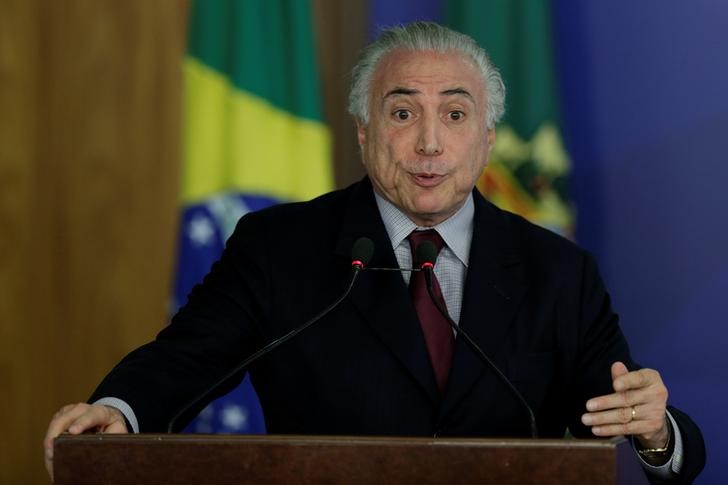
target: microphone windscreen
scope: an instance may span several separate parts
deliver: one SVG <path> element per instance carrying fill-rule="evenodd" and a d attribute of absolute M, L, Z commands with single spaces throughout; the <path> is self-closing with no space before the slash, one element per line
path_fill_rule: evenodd
<path fill-rule="evenodd" d="M 423 264 L 428 263 L 434 264 L 437 258 L 437 249 L 434 243 L 428 240 L 424 240 L 417 246 L 415 256 L 416 261 L 415 262 L 415 267 L 421 267 Z"/>
<path fill-rule="evenodd" d="M 354 261 L 359 260 L 362 264 L 367 265 L 371 259 L 373 255 L 374 249 L 374 244 L 372 240 L 366 237 L 361 237 L 357 239 L 352 247 L 351 255 L 351 259 Z"/>

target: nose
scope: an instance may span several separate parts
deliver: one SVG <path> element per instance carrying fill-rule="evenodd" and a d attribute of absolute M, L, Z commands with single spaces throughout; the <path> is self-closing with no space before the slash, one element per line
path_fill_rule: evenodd
<path fill-rule="evenodd" d="M 428 156 L 436 156 L 442 154 L 441 133 L 440 134 L 441 126 L 438 116 L 425 114 L 420 120 L 419 133 L 416 149 L 418 154 Z"/>

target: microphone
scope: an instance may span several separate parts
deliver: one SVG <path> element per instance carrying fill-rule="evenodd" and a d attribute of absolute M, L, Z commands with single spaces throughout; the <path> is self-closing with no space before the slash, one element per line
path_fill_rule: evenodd
<path fill-rule="evenodd" d="M 538 438 L 537 426 L 535 416 L 533 411 L 525 399 L 522 395 L 502 372 L 463 329 L 452 320 L 447 311 L 438 299 L 434 296 L 433 279 L 434 262 L 436 261 L 438 251 L 434 244 L 430 240 L 425 240 L 420 243 L 416 249 L 416 266 L 419 266 L 424 273 L 427 290 L 432 301 L 448 323 L 458 335 L 462 336 L 465 341 L 479 358 L 491 368 L 498 377 L 528 412 L 530 422 L 531 438 Z"/>
<path fill-rule="evenodd" d="M 370 261 L 374 251 L 374 244 L 372 240 L 366 237 L 361 237 L 357 239 L 352 247 L 351 255 L 352 263 L 351 261 L 352 266 L 357 268 L 360 270 L 364 269 L 365 265 Z"/>
<path fill-rule="evenodd" d="M 346 289 L 341 296 L 315 316 L 282 336 L 272 341 L 248 357 L 221 377 L 201 393 L 185 404 L 170 420 L 167 427 L 167 433 L 173 433 L 180 418 L 190 411 L 190 409 L 200 402 L 238 373 L 257 360 L 285 343 L 321 319 L 339 305 L 350 293 L 358 276 L 371 259 L 374 249 L 374 245 L 370 238 L 362 237 L 357 239 L 352 247 L 351 258 L 352 273 Z"/>

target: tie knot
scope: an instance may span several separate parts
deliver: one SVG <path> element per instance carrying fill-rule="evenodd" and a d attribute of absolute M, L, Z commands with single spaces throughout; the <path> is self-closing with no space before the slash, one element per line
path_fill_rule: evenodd
<path fill-rule="evenodd" d="M 444 245 L 444 241 L 437 231 L 433 229 L 421 231 L 413 231 L 408 237 L 410 244 L 413 257 L 416 257 L 418 245 L 425 241 L 430 241 L 435 246 L 438 255 Z"/>

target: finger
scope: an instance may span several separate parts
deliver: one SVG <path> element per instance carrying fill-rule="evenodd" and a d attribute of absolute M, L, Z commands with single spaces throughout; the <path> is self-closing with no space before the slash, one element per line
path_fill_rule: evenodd
<path fill-rule="evenodd" d="M 79 434 L 89 429 L 99 428 L 106 433 L 128 433 L 123 415 L 117 410 L 106 406 L 90 405 L 82 403 L 64 406 L 54 417 L 44 439 L 44 459 L 46 470 L 53 481 L 53 446 L 54 440 L 62 431 L 67 431 L 73 434 Z"/>
<path fill-rule="evenodd" d="M 51 457 L 50 460 L 46 454 L 44 461 L 45 467 L 50 478 L 52 483 L 54 481 L 53 472 L 53 461 Z"/>
<path fill-rule="evenodd" d="M 588 426 L 619 424 L 626 424 L 634 420 L 632 410 L 637 408 L 629 407 L 620 407 L 599 412 L 582 414 L 582 422 Z"/>
<path fill-rule="evenodd" d="M 618 377 L 614 384 L 617 388 L 622 387 L 624 390 L 614 393 L 593 398 L 586 402 L 587 410 L 591 412 L 613 408 L 630 406 L 652 402 L 666 404 L 668 395 L 667 390 L 657 372 L 650 369 L 641 369 Z"/>
<path fill-rule="evenodd" d="M 606 437 L 626 435 L 652 435 L 662 429 L 663 421 L 659 420 L 637 420 L 629 423 L 619 424 L 611 424 L 591 427 L 591 430 L 594 435 L 602 437 Z"/>
<path fill-rule="evenodd" d="M 623 375 L 625 375 L 629 372 L 625 364 L 619 361 L 612 363 L 611 369 L 611 373 L 613 385 L 616 380 Z M 615 392 L 616 391 L 620 390 L 615 388 Z"/>
<path fill-rule="evenodd" d="M 95 428 L 99 428 L 103 429 L 124 418 L 118 412 L 109 407 L 96 405 L 98 406 L 91 406 L 88 411 L 80 415 L 68 428 L 69 433 L 74 434 L 79 434 L 87 430 Z"/>
<path fill-rule="evenodd" d="M 664 407 L 656 403 L 648 403 L 648 404 L 625 407 L 621 407 L 598 412 L 582 414 L 582 423 L 588 426 L 592 426 L 610 424 L 625 424 L 635 420 L 648 421 L 653 420 L 657 422 L 663 420 L 665 415 Z"/>
<path fill-rule="evenodd" d="M 63 432 L 67 430 L 71 423 L 75 421 L 80 416 L 90 408 L 90 405 L 83 403 L 66 405 L 55 414 L 49 425 L 47 432 L 44 439 L 44 446 L 47 452 L 50 451 L 52 454 L 53 439 Z"/>
<path fill-rule="evenodd" d="M 641 369 L 639 370 L 620 375 L 613 379 L 613 386 L 615 391 L 619 392 L 631 389 L 636 389 L 653 385 L 662 384 L 661 378 L 658 372 L 652 369 Z"/>
<path fill-rule="evenodd" d="M 70 404 L 65 406 L 55 414 L 49 426 L 44 439 L 44 461 L 47 470 L 52 479 L 53 449 L 53 441 L 59 434 L 67 430 L 69 425 L 79 416 L 86 412 L 90 406 L 85 403 L 80 403 L 76 404 Z"/>
<path fill-rule="evenodd" d="M 600 396 L 587 400 L 586 407 L 589 412 L 594 412 L 620 408 L 627 408 L 633 406 L 650 402 L 654 396 L 655 392 L 649 389 L 637 389 Z"/>

